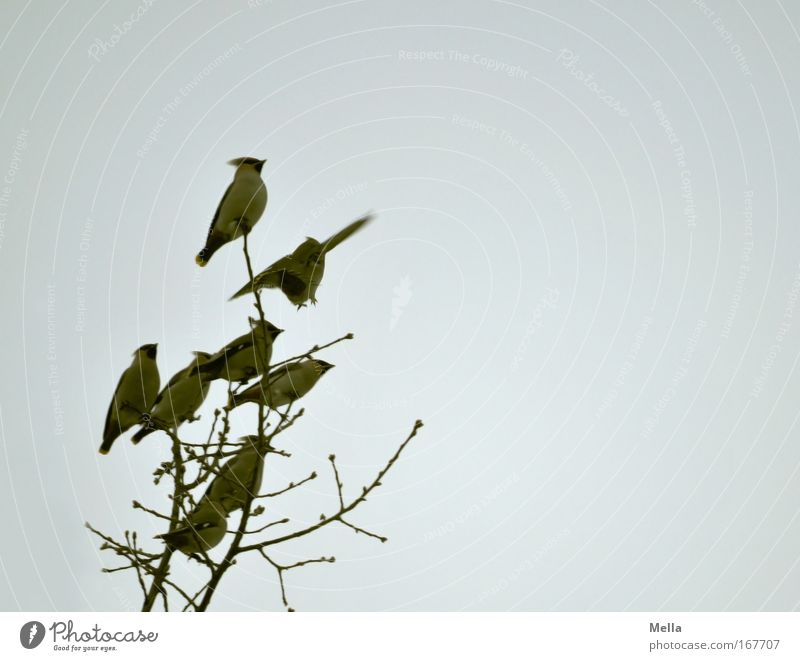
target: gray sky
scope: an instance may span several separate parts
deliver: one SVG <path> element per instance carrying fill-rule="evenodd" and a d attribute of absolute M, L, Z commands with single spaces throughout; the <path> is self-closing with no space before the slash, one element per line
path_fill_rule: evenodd
<path fill-rule="evenodd" d="M 800 16 L 792 3 L 654 2 L 300 2 L 114 2 L 43 7 L 4 1 L 1 38 L 0 215 L 4 365 L 0 391 L 4 533 L 0 539 L 0 608 L 8 610 L 128 610 L 140 605 L 133 575 L 99 573 L 115 561 L 82 526 L 85 520 L 114 535 L 135 527 L 147 539 L 161 531 L 129 502 L 166 506 L 150 475 L 167 454 L 166 438 L 157 433 L 137 447 L 120 438 L 107 458 L 97 454 L 106 409 L 120 373 L 139 344 L 158 342 L 162 382 L 187 363 L 192 349 L 212 351 L 245 330 L 250 301 L 226 302 L 247 278 L 240 242 L 224 247 L 202 271 L 193 261 L 233 171 L 224 161 L 243 154 L 262 157 L 270 200 L 251 241 L 257 269 L 293 249 L 307 234 L 322 239 L 370 208 L 379 212 L 375 223 L 330 254 L 317 308 L 297 311 L 276 292 L 264 295 L 269 319 L 286 330 L 275 347 L 276 360 L 352 331 L 357 338 L 320 356 L 338 365 L 305 400 L 307 415 L 282 441 L 293 458 L 269 460 L 265 488 L 279 488 L 317 468 L 321 478 L 271 510 L 302 525 L 335 508 L 335 489 L 325 458 L 335 451 L 348 493 L 354 494 L 373 477 L 419 417 L 427 425 L 353 522 L 390 537 L 384 545 L 340 526 L 281 550 L 286 562 L 334 554 L 337 564 L 299 568 L 285 577 L 294 608 L 302 610 L 797 610 L 800 461 L 797 424 L 800 272 L 799 188 Z M 228 573 L 213 604 L 217 610 L 280 609 L 275 572 L 254 557 Z M 225 389 L 217 383 L 198 422 L 184 428 L 186 440 L 201 440 Z M 174 575 L 190 585 L 201 578 L 196 564 L 178 561 Z M 234 434 L 253 431 L 253 410 L 234 419 Z"/>

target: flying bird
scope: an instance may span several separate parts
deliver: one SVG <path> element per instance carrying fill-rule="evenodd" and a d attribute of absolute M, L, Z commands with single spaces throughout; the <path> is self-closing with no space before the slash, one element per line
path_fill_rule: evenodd
<path fill-rule="evenodd" d="M 308 359 L 280 366 L 274 369 L 257 383 L 239 394 L 230 396 L 226 410 L 230 410 L 248 402 L 262 402 L 272 409 L 290 404 L 307 394 L 327 371 L 335 366 L 319 359 Z"/>
<path fill-rule="evenodd" d="M 226 462 L 211 483 L 202 500 L 219 507 L 228 515 L 232 512 L 243 507 L 246 501 L 248 494 L 257 495 L 260 490 L 263 477 L 264 457 L 257 451 L 256 444 L 258 440 L 258 435 L 249 435 L 241 438 L 245 443 L 235 456 Z"/>
<path fill-rule="evenodd" d="M 211 357 L 207 352 L 194 352 L 195 358 L 184 368 L 175 374 L 164 389 L 158 394 L 145 422 L 132 438 L 132 443 L 138 443 L 146 436 L 160 429 L 170 428 L 174 434 L 182 423 L 195 420 L 195 414 L 205 400 L 210 387 L 210 380 L 201 372 L 193 372 L 194 368 L 203 364 Z"/>
<path fill-rule="evenodd" d="M 237 167 L 233 181 L 229 186 L 219 204 L 210 226 L 205 246 L 196 257 L 196 263 L 202 267 L 206 265 L 217 250 L 227 243 L 250 232 L 262 215 L 267 205 L 267 189 L 261 177 L 261 171 L 266 159 L 262 160 L 250 157 L 239 157 L 231 160 L 227 163 Z"/>
<path fill-rule="evenodd" d="M 101 454 L 107 454 L 116 438 L 141 421 L 143 415 L 150 410 L 159 391 L 160 381 L 156 360 L 157 344 L 146 344 L 137 349 L 133 355 L 133 361 L 121 376 L 107 413 L 103 434 L 103 441 L 99 450 Z"/>
<path fill-rule="evenodd" d="M 222 378 L 232 382 L 245 382 L 265 372 L 271 360 L 274 340 L 284 331 L 268 321 L 262 326 L 260 320 L 249 318 L 251 330 L 233 340 L 203 363 L 193 368 L 191 374 L 201 374 L 209 381 Z"/>
<path fill-rule="evenodd" d="M 227 522 L 223 511 L 209 502 L 205 502 L 198 505 L 175 530 L 158 535 L 154 538 L 162 539 L 168 548 L 180 551 L 188 556 L 212 549 L 221 542 L 227 531 Z"/>
<path fill-rule="evenodd" d="M 369 214 L 350 224 L 321 243 L 314 238 L 308 237 L 289 255 L 284 256 L 255 276 L 252 282 L 246 284 L 232 296 L 231 301 L 255 290 L 266 288 L 279 288 L 294 305 L 303 307 L 307 301 L 316 304 L 316 292 L 323 278 L 326 254 L 361 229 L 372 220 L 373 216 Z"/>

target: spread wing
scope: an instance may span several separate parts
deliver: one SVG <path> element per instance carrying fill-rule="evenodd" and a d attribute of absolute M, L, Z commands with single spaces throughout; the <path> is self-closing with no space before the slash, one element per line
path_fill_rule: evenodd
<path fill-rule="evenodd" d="M 254 277 L 254 281 L 257 289 L 266 288 L 275 288 L 280 287 L 281 278 L 279 277 L 282 271 L 294 267 L 295 261 L 292 255 L 286 255 L 275 262 L 266 268 Z M 230 300 L 240 297 L 252 291 L 252 285 L 249 281 L 235 293 L 231 296 Z"/>
<path fill-rule="evenodd" d="M 345 240 L 360 230 L 374 218 L 373 214 L 369 214 L 355 221 L 333 235 L 328 239 L 322 243 L 323 247 L 323 253 L 330 251 Z"/>

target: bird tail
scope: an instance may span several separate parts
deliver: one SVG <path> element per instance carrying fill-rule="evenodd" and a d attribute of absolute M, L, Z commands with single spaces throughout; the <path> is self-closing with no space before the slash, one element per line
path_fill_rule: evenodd
<path fill-rule="evenodd" d="M 229 298 L 229 300 L 233 300 L 240 297 L 244 295 L 252 292 L 252 284 L 253 283 L 249 282 L 240 289 Z"/>
<path fill-rule="evenodd" d="M 374 214 L 369 213 L 350 224 L 333 235 L 326 241 L 322 242 L 324 252 L 328 252 L 348 238 L 360 230 L 374 218 Z"/>
<path fill-rule="evenodd" d="M 215 252 L 227 242 L 212 231 L 208 237 L 205 246 L 197 255 L 195 259 L 197 265 L 202 267 L 206 266 Z"/>
<path fill-rule="evenodd" d="M 148 424 L 144 424 L 131 438 L 132 443 L 137 444 L 144 438 L 157 430 L 157 428 Z"/>
<path fill-rule="evenodd" d="M 104 434 L 104 438 L 99 450 L 100 454 L 106 455 L 110 450 L 113 443 L 116 437 L 110 437 Z"/>
<path fill-rule="evenodd" d="M 119 425 L 115 420 L 109 410 L 103 433 L 103 440 L 99 450 L 100 454 L 106 455 L 110 450 L 114 442 L 121 432 Z M 114 402 L 111 406 L 115 406 Z"/>

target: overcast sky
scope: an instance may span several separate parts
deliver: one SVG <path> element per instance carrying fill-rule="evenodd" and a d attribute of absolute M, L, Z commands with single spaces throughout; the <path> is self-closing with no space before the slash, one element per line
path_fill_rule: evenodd
<path fill-rule="evenodd" d="M 322 239 L 368 210 L 377 211 L 377 222 L 330 253 L 317 307 L 297 311 L 276 291 L 264 295 L 268 318 L 286 330 L 274 348 L 277 360 L 352 331 L 356 338 L 319 356 L 337 365 L 305 399 L 306 415 L 281 441 L 293 458 L 269 458 L 264 489 L 275 490 L 317 468 L 321 477 L 266 513 L 300 526 L 337 507 L 326 456 L 335 451 L 348 495 L 361 491 L 420 417 L 427 425 L 352 522 L 390 537 L 385 545 L 337 526 L 280 550 L 280 561 L 335 555 L 338 563 L 298 568 L 285 577 L 297 610 L 783 610 L 798 609 L 800 464 L 797 363 L 800 358 L 800 122 L 800 12 L 791 2 L 593 2 L 240 0 L 226 3 L 131 0 L 42 6 L 6 0 L 0 28 L 0 256 L 3 266 L 2 307 L 0 608 L 8 610 L 126 610 L 140 607 L 135 576 L 99 572 L 116 561 L 83 526 L 85 520 L 115 536 L 136 528 L 150 550 L 159 550 L 157 522 L 130 507 L 132 499 L 165 509 L 165 490 L 152 485 L 152 470 L 168 456 L 166 436 L 156 433 L 137 446 L 121 437 L 107 457 L 97 453 L 110 396 L 135 347 L 157 341 L 162 383 L 188 362 L 191 350 L 213 351 L 247 329 L 250 300 L 226 301 L 247 279 L 240 241 L 222 248 L 204 270 L 194 264 L 219 199 L 234 173 L 226 161 L 239 155 L 266 158 L 267 211 L 252 235 L 253 260 L 259 270 L 309 236 Z M 211 606 L 220 610 L 282 609 L 275 572 L 253 557 L 228 572 Z M 202 440 L 226 390 L 216 382 L 198 422 L 184 427 L 186 440 Z M 174 577 L 194 587 L 204 571 L 182 557 L 175 560 Z M 254 406 L 234 417 L 233 434 L 253 431 Z"/>

